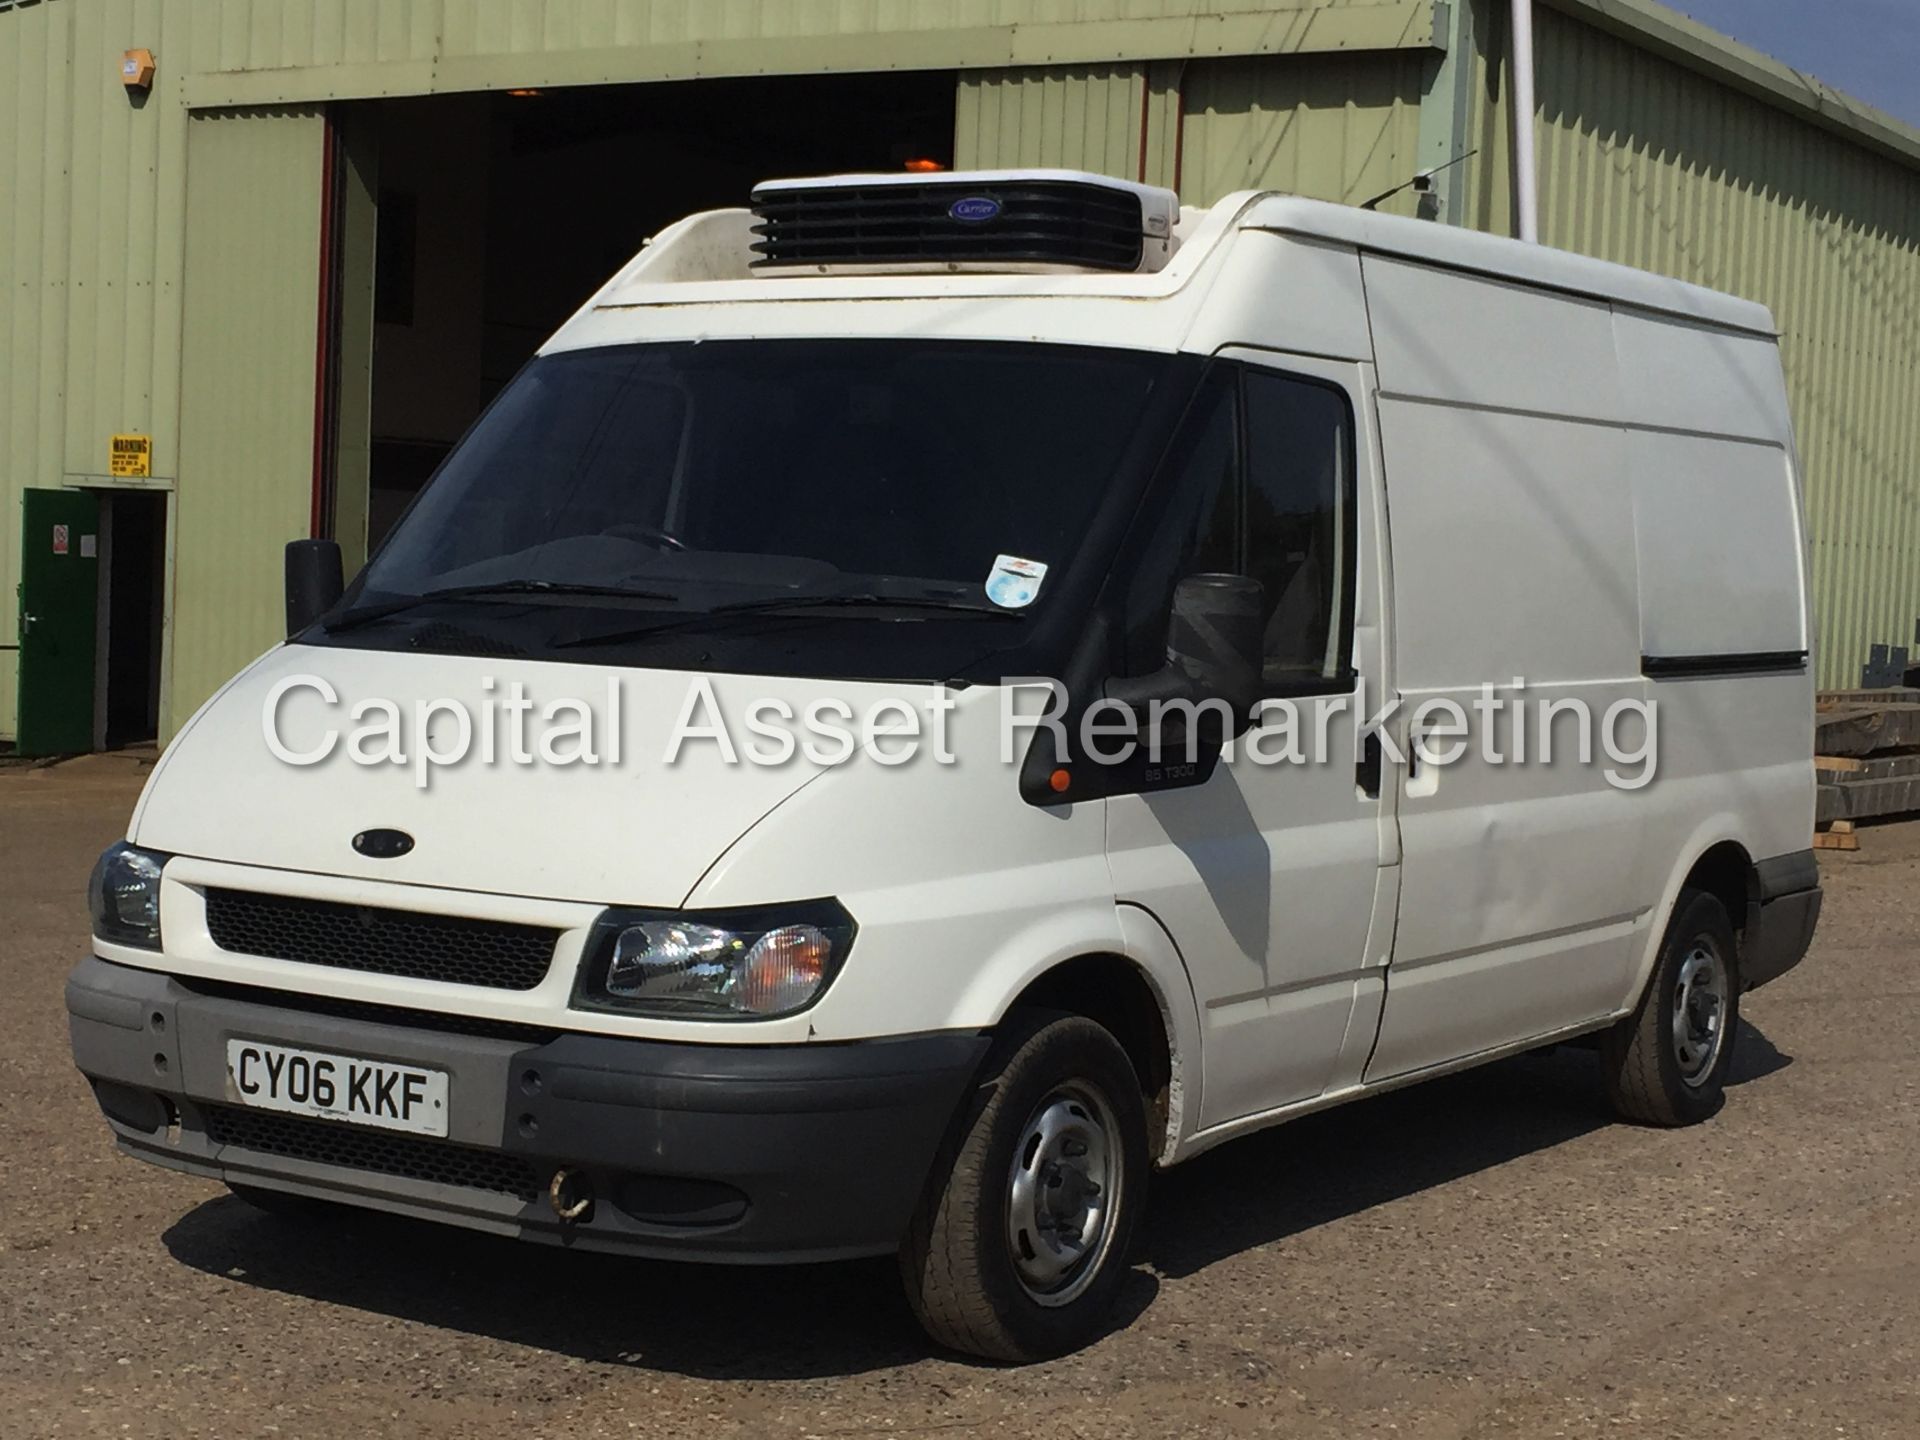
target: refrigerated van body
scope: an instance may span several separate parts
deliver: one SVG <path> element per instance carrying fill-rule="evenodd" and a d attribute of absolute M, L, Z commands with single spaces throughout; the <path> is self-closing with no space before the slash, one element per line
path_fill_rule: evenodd
<path fill-rule="evenodd" d="M 68 988 L 75 1051 L 124 1151 L 270 1200 L 335 1200 L 585 1248 L 732 1261 L 900 1254 L 920 1316 L 947 1343 L 1016 1359 L 1078 1343 L 1124 1270 L 1146 1170 L 1311 1110 L 1550 1044 L 1597 1036 L 1610 1093 L 1630 1118 L 1677 1124 L 1712 1113 L 1737 1034 L 1739 995 L 1799 962 L 1815 924 L 1812 638 L 1801 484 L 1773 320 L 1761 306 L 1571 254 L 1269 193 L 1181 211 L 1164 191 L 1048 172 L 789 182 L 662 232 L 562 328 L 470 433 L 355 583 L 212 698 L 171 743 L 94 887 L 95 942 Z M 444 764 L 464 713 L 489 726 L 517 685 L 534 720 L 556 696 L 583 697 L 603 729 L 571 738 Z M 840 756 L 803 744 L 779 765 L 749 758 L 740 714 L 884 714 Z M 1187 753 L 1110 764 L 1081 742 L 1086 716 L 1134 718 Z M 947 755 L 895 763 L 911 713 L 941 718 Z M 1230 721 L 1155 721 L 1148 699 L 1223 703 Z"/>

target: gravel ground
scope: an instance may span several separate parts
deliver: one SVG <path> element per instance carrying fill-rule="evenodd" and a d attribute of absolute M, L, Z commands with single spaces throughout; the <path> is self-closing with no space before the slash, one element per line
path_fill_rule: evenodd
<path fill-rule="evenodd" d="M 256 1214 L 217 1187 L 118 1158 L 67 1051 L 60 987 L 84 944 L 84 881 L 94 853 L 122 832 L 142 775 L 131 758 L 97 757 L 50 769 L 0 769 L 0 1139 L 10 1198 L 0 1227 L 0 1434 L 27 1436 L 886 1436 L 1000 1434 L 1110 1437 L 1282 1433 L 1291 1436 L 1914 1436 L 1920 1433 L 1920 1126 L 1920 825 L 1865 830 L 1859 855 L 1826 857 L 1828 913 L 1810 962 L 1751 1003 L 1728 1110 L 1704 1129 L 1675 1135 L 1610 1124 L 1590 1055 L 1565 1050 L 1321 1115 L 1225 1148 L 1160 1180 L 1124 1327 L 1082 1355 L 1021 1371 L 966 1363 L 929 1350 L 884 1263 L 773 1271 L 715 1270 L 581 1256 L 381 1218 L 305 1226 Z"/>

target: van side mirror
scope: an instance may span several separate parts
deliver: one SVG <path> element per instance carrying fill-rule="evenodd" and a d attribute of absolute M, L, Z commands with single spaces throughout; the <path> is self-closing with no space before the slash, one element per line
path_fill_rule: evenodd
<path fill-rule="evenodd" d="M 285 551 L 285 599 L 287 634 L 290 638 L 308 628 L 338 602 L 344 591 L 342 552 L 337 542 L 329 540 L 297 540 L 287 544 Z"/>
<path fill-rule="evenodd" d="M 1235 737 L 1249 730 L 1262 685 L 1264 589 L 1260 582 L 1241 575 L 1207 574 L 1183 578 L 1175 588 L 1169 625 L 1166 665 L 1153 674 L 1133 679 L 1109 679 L 1104 695 L 1129 707 L 1150 739 L 1154 704 L 1223 702 L 1231 717 L 1228 733 Z"/>

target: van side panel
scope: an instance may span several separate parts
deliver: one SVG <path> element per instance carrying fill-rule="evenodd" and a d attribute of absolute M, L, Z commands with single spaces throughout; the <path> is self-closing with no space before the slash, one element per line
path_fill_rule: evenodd
<path fill-rule="evenodd" d="M 1368 1079 L 1389 1078 L 1610 1013 L 1625 986 L 1633 917 L 1646 906 L 1638 862 L 1645 819 L 1640 797 L 1608 785 L 1604 749 L 1583 765 L 1576 704 L 1596 719 L 1595 746 L 1605 744 L 1600 722 L 1621 703 L 1642 701 L 1631 523 L 1623 480 L 1624 448 L 1618 432 L 1589 424 L 1381 401 L 1394 538 L 1397 686 L 1409 725 L 1442 702 L 1460 706 L 1476 729 L 1463 756 L 1444 766 L 1429 761 L 1400 791 L 1403 894 L 1383 1027 Z M 1518 763 L 1512 710 L 1488 726 L 1475 712 L 1490 685 L 1497 700 L 1526 702 L 1528 763 Z M 1557 706 L 1550 729 L 1534 722 Z"/>
<path fill-rule="evenodd" d="M 1692 432 L 1770 442 L 1784 449 L 1792 448 L 1793 436 L 1777 344 L 1768 337 L 1729 331 L 1668 316 L 1615 307 L 1613 324 L 1625 416 L 1637 427 Z"/>
<path fill-rule="evenodd" d="M 1610 307 L 1605 302 L 1551 293 L 1485 277 L 1369 254 L 1362 260 L 1381 394 L 1417 398 L 1428 402 L 1617 423 L 1625 415 Z"/>
<path fill-rule="evenodd" d="M 1630 437 L 1632 489 L 1641 584 L 1643 640 L 1659 728 L 1659 780 L 1648 789 L 1647 888 L 1663 898 L 1623 1003 L 1632 1003 L 1652 964 L 1668 908 L 1697 858 L 1718 842 L 1735 841 L 1755 863 L 1802 853 L 1809 847 L 1815 806 L 1812 626 L 1808 600 L 1804 508 L 1778 346 L 1763 338 L 1621 309 L 1615 319 L 1625 390 L 1635 427 Z"/>
<path fill-rule="evenodd" d="M 1392 1078 L 1615 1013 L 1637 954 L 1638 924 L 1650 906 L 1639 863 L 1646 811 L 1638 796 L 1607 783 L 1604 749 L 1582 765 L 1575 703 L 1593 716 L 1596 747 L 1615 707 L 1644 700 L 1637 563 L 1627 438 L 1608 306 L 1369 255 L 1364 262 L 1376 344 L 1392 542 L 1394 679 L 1408 724 L 1436 701 L 1462 706 L 1474 726 L 1467 752 L 1451 765 L 1428 763 L 1403 783 L 1398 800 L 1403 854 L 1401 910 L 1381 1032 L 1368 1080 Z M 1527 701 L 1527 763 L 1517 763 L 1512 701 Z M 1488 686 L 1509 708 L 1489 726 L 1474 713 Z M 1553 763 L 1541 763 L 1544 706 L 1564 707 L 1551 729 Z"/>
<path fill-rule="evenodd" d="M 1594 765 L 1556 747 L 1556 762 L 1518 765 L 1489 763 L 1476 747 L 1460 763 L 1409 776 L 1398 799 L 1403 851 L 1402 905 L 1381 1033 L 1368 1080 L 1383 1080 L 1626 1011 L 1636 1001 L 1683 879 L 1706 850 L 1732 840 L 1756 862 L 1806 851 L 1813 817 L 1813 691 L 1802 506 L 1778 347 L 1763 335 L 1369 255 L 1363 262 L 1376 347 L 1393 553 L 1395 683 L 1410 712 L 1434 698 L 1466 703 L 1484 682 L 1507 688 L 1524 676 L 1537 725 L 1542 704 L 1580 699 L 1593 717 Z"/>
<path fill-rule="evenodd" d="M 1643 654 L 1667 665 L 1684 658 L 1804 655 L 1808 650 L 1803 599 L 1795 576 L 1782 572 L 1798 553 L 1800 540 L 1796 488 L 1788 453 L 1776 443 L 1736 441 L 1637 431 L 1628 440 L 1641 589 Z"/>

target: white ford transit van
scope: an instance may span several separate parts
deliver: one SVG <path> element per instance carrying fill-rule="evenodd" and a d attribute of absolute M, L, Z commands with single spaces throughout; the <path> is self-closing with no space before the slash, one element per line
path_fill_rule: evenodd
<path fill-rule="evenodd" d="M 1773 324 L 1760 307 L 1648 275 L 1477 234 L 1268 194 L 1183 211 L 1169 192 L 1060 171 L 784 181 L 664 231 L 560 330 L 479 421 L 349 588 L 327 543 L 289 548 L 289 638 L 229 683 L 176 737 L 92 884 L 93 949 L 67 987 L 73 1049 L 122 1150 L 273 1206 L 341 1202 L 595 1251 L 764 1263 L 897 1253 L 915 1312 L 949 1346 L 1021 1360 L 1098 1335 L 1140 1229 L 1150 1170 L 1299 1114 L 1552 1043 L 1593 1038 L 1612 1102 L 1632 1121 L 1684 1126 L 1719 1108 L 1745 993 L 1798 963 L 1817 923 L 1809 608 L 1800 482 Z"/>

